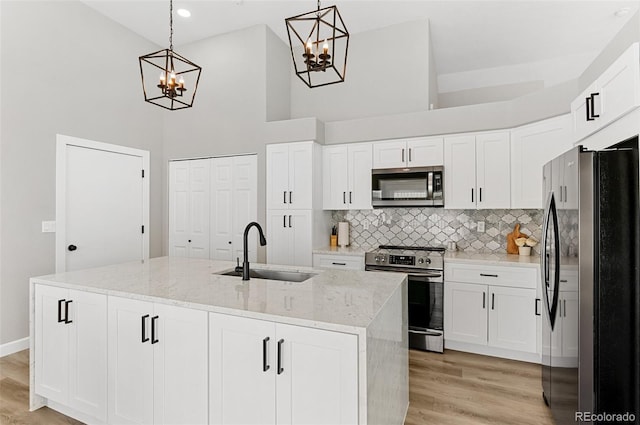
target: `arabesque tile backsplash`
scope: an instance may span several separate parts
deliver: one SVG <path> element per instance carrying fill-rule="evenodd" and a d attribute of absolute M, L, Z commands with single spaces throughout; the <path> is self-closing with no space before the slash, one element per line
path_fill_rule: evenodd
<path fill-rule="evenodd" d="M 437 208 L 383 208 L 385 209 L 337 211 L 332 211 L 332 219 L 336 224 L 341 221 L 350 222 L 350 244 L 354 246 L 369 247 L 384 244 L 414 246 L 446 246 L 449 241 L 455 241 L 459 250 L 469 252 L 506 253 L 506 235 L 512 231 L 516 223 L 521 223 L 521 232 L 540 240 L 543 217 L 543 210 L 502 209 L 498 210 L 453 210 Z M 480 220 L 485 222 L 485 232 L 477 232 L 477 224 Z M 539 245 L 533 249 L 536 253 Z"/>

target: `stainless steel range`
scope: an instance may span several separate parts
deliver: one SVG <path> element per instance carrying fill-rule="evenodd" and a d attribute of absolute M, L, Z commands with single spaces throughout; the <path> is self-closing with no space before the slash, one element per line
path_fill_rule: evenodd
<path fill-rule="evenodd" d="M 384 245 L 380 245 L 378 249 L 365 254 L 365 271 L 383 271 L 408 273 L 409 347 L 421 350 L 443 352 L 444 344 L 443 316 L 444 247 L 411 247 Z"/>

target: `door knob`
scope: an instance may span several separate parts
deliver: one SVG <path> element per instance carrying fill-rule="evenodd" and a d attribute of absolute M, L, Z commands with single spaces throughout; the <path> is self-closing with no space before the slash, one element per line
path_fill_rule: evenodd
<path fill-rule="evenodd" d="M 232 241 L 228 241 L 228 244 L 232 244 Z"/>
<path fill-rule="evenodd" d="M 74 245 L 72 244 L 68 246 L 68 251 L 74 251 L 78 248 Z"/>

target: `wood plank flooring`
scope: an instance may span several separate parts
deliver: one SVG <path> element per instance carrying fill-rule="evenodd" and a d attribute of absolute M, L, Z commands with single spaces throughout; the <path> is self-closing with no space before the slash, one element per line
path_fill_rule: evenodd
<path fill-rule="evenodd" d="M 410 405 L 405 425 L 474 425 L 478 424 L 505 425 L 554 425 L 549 410 L 541 399 L 540 366 L 532 364 L 447 350 L 445 354 L 429 353 L 411 350 L 409 355 L 410 379 Z M 27 350 L 0 358 L 0 425 L 81 424 L 46 407 L 30 413 L 28 407 L 29 393 L 29 354 Z"/>

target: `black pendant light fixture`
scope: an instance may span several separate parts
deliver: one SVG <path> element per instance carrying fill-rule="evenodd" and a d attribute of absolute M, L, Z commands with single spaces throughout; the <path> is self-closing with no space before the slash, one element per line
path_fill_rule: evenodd
<path fill-rule="evenodd" d="M 192 107 L 197 89 L 201 71 L 201 67 L 173 51 L 173 1 L 170 0 L 170 25 L 169 48 L 161 50 L 139 57 L 140 68 L 145 101 L 149 102 L 170 110 L 182 109 Z"/>
<path fill-rule="evenodd" d="M 317 10 L 285 19 L 294 67 L 297 76 L 310 88 L 324 86 L 337 83 L 344 82 L 346 68 L 349 34 L 340 15 L 336 6 L 332 6 L 321 9 L 320 0 L 317 1 Z"/>

